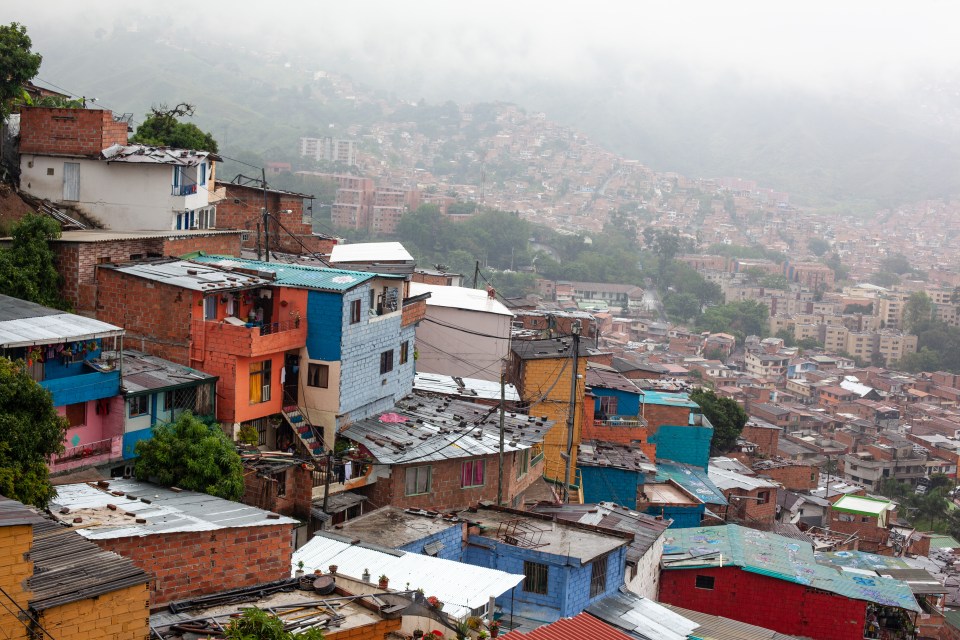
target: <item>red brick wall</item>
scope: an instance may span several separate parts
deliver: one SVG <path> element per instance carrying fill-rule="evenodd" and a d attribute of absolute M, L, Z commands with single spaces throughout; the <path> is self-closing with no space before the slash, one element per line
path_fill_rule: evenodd
<path fill-rule="evenodd" d="M 217 226 L 224 229 L 243 229 L 251 231 L 243 246 L 250 249 L 255 248 L 257 243 L 256 231 L 258 222 L 262 224 L 262 208 L 266 207 L 267 211 L 274 215 L 290 233 L 281 229 L 275 220 L 271 220 L 270 233 L 270 246 L 275 250 L 285 252 L 301 254 L 306 251 L 324 254 L 329 254 L 336 241 L 313 235 L 312 225 L 303 223 L 303 199 L 296 196 L 267 191 L 264 200 L 264 192 L 257 188 L 229 183 L 217 182 L 216 187 L 226 187 L 226 197 L 217 204 Z M 289 209 L 292 213 L 281 213 Z M 303 243 L 305 250 L 297 240 Z"/>
<path fill-rule="evenodd" d="M 427 307 L 426 300 L 421 300 L 416 302 L 404 305 L 402 310 L 401 325 L 405 327 L 423 320 L 426 314 Z"/>
<path fill-rule="evenodd" d="M 723 492 L 729 503 L 727 510 L 731 517 L 729 519 L 733 521 L 747 523 L 757 523 L 772 525 L 776 514 L 777 488 L 769 489 L 753 490 L 748 492 L 739 490 L 728 490 Z M 763 503 L 751 498 L 758 498 L 764 490 L 767 494 L 767 501 Z M 748 499 L 738 499 L 731 496 L 747 496 Z"/>
<path fill-rule="evenodd" d="M 648 424 L 649 433 L 656 433 L 660 425 L 673 425 L 684 426 L 689 424 L 689 420 L 690 408 L 653 404 L 644 404 L 642 407 L 642 413 Z"/>
<path fill-rule="evenodd" d="M 127 145 L 127 124 L 122 122 L 113 122 L 112 111 L 92 109 L 63 109 L 39 107 L 21 108 L 21 129 L 20 152 L 24 154 L 44 154 L 98 156 L 102 150 L 114 144 Z"/>
<path fill-rule="evenodd" d="M 780 431 L 775 429 L 756 427 L 749 424 L 744 426 L 741 434 L 743 438 L 758 445 L 758 451 L 768 457 L 774 457 L 778 455 L 779 439 Z"/>
<path fill-rule="evenodd" d="M 198 251 L 202 251 L 208 254 L 236 256 L 240 256 L 241 242 L 241 232 L 237 233 L 182 237 L 177 237 L 164 239 L 161 251 L 162 255 L 178 257 Z"/>
<path fill-rule="evenodd" d="M 94 540 L 101 548 L 128 558 L 137 566 L 153 574 L 155 578 L 151 583 L 151 606 L 156 607 L 176 600 L 259 584 L 289 577 L 291 568 L 293 530 L 290 524 L 242 527 L 210 531 L 196 531 Z"/>
<path fill-rule="evenodd" d="M 795 491 L 804 491 L 813 489 L 817 487 L 817 482 L 819 469 L 812 465 L 789 465 L 787 466 L 756 470 L 761 475 L 769 476 L 771 479 L 784 485 L 787 489 Z"/>
<path fill-rule="evenodd" d="M 312 498 L 312 474 L 310 470 L 299 465 L 288 467 L 283 475 L 278 474 L 267 478 L 261 477 L 250 469 L 245 469 L 243 503 L 269 511 L 306 520 L 310 517 Z M 279 477 L 284 479 L 285 496 L 278 496 Z"/>
<path fill-rule="evenodd" d="M 866 613 L 866 603 L 796 584 L 741 570 L 739 567 L 662 570 L 659 601 L 768 628 L 781 633 L 812 638 L 816 640 L 862 640 Z M 715 580 L 714 590 L 699 589 L 695 587 L 696 575 L 712 576 Z"/>
<path fill-rule="evenodd" d="M 124 346 L 164 358 L 183 365 L 190 365 L 189 353 L 190 323 L 194 298 L 192 292 L 175 287 L 123 274 L 108 268 L 98 268 L 97 273 L 96 317 L 100 320 L 126 328 Z"/>
<path fill-rule="evenodd" d="M 483 487 L 461 488 L 461 476 L 462 464 L 467 458 L 392 467 L 390 478 L 378 480 L 370 489 L 369 498 L 374 505 L 381 506 L 389 505 L 401 508 L 417 508 L 437 510 L 445 510 L 470 507 L 480 501 L 496 501 L 498 478 L 498 455 L 486 457 Z M 503 484 L 503 501 L 508 504 L 543 475 L 543 460 L 532 466 L 524 477 L 517 479 L 513 461 L 514 454 L 508 452 L 504 457 Z M 431 482 L 432 486 L 429 494 L 405 496 L 405 480 L 407 467 L 432 466 Z"/>

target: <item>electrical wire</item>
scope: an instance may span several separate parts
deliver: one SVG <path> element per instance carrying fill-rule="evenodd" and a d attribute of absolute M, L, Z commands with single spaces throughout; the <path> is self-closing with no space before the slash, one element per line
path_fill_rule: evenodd
<path fill-rule="evenodd" d="M 511 336 L 501 336 L 474 331 L 466 328 L 446 323 L 426 317 L 423 320 L 427 322 L 473 335 L 494 339 L 503 340 L 511 340 Z"/>
<path fill-rule="evenodd" d="M 56 640 L 53 635 L 48 632 L 30 613 L 22 608 L 9 594 L 3 587 L 0 587 L 0 594 L 4 595 L 20 612 L 24 616 L 34 625 L 48 637 L 52 640 Z M 23 620 L 9 609 L 6 604 L 0 601 L 0 606 L 2 606 L 29 631 L 31 631 L 30 626 Z"/>

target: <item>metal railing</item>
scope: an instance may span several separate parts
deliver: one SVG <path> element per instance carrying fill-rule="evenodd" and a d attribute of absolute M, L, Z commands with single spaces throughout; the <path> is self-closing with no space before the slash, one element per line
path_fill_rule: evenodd
<path fill-rule="evenodd" d="M 262 335 L 269 335 L 294 330 L 300 327 L 301 320 L 297 319 L 288 321 L 262 324 L 254 326 L 259 326 L 261 336 Z"/>
<path fill-rule="evenodd" d="M 173 196 L 185 196 L 195 194 L 197 193 L 197 184 L 192 184 L 190 185 L 173 185 L 171 192 Z"/>
<path fill-rule="evenodd" d="M 92 457 L 112 453 L 115 443 L 123 439 L 119 437 L 114 437 L 72 447 L 66 448 L 62 454 L 56 454 L 52 457 L 51 462 L 53 464 Z"/>

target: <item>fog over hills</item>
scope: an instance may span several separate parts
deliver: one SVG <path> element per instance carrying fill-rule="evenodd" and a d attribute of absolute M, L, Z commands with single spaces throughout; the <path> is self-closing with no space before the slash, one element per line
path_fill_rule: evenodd
<path fill-rule="evenodd" d="M 45 60 L 39 78 L 73 92 L 96 96 L 107 107 L 140 115 L 152 104 L 185 100 L 198 104 L 197 124 L 211 128 L 227 151 L 240 152 L 234 143 L 263 148 L 350 118 L 341 106 L 312 104 L 303 87 L 317 70 L 348 74 L 366 90 L 410 101 L 509 101 L 579 129 L 610 149 L 660 170 L 699 176 L 736 175 L 791 192 L 800 202 L 885 204 L 960 194 L 960 78 L 949 26 L 956 11 L 949 2 L 931 2 L 908 8 L 896 3 L 804 3 L 793 8 L 756 2 L 686 4 L 682 7 L 654 7 L 624 3 L 364 3 L 343 7 L 320 3 L 176 2 L 145 6 L 103 2 L 80 7 L 59 1 L 0 7 L 0 20 L 24 22 Z"/>

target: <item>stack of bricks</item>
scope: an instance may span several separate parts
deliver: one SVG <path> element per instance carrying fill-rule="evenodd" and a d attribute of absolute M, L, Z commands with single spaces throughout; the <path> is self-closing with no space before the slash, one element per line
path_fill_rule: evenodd
<path fill-rule="evenodd" d="M 227 528 L 209 531 L 190 531 L 94 540 L 101 548 L 128 558 L 137 566 L 153 574 L 156 578 L 151 587 L 151 603 L 154 608 L 174 601 L 289 578 L 291 570 L 293 528 L 288 524 L 272 525 Z"/>
<path fill-rule="evenodd" d="M 26 107 L 21 109 L 21 127 L 20 150 L 21 154 L 47 154 L 98 157 L 102 150 L 114 144 L 127 145 L 127 124 L 123 122 L 114 122 L 111 111 L 95 109 L 71 109 L 36 107 Z"/>

